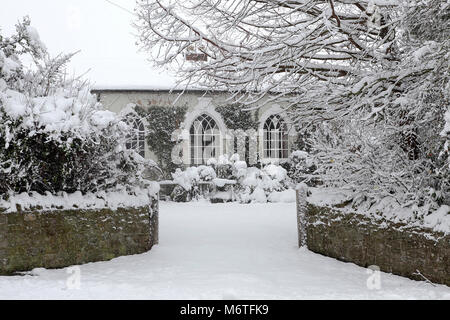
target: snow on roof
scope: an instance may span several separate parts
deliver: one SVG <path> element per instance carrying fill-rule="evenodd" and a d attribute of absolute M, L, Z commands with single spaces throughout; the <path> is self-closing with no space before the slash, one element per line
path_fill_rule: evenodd
<path fill-rule="evenodd" d="M 93 87 L 91 91 L 184 91 L 182 90 L 191 91 L 206 91 L 207 89 L 199 87 L 192 86 L 172 85 L 174 86 L 168 85 L 125 85 L 119 86 L 121 85 L 106 86 L 98 85 Z M 217 91 L 219 90 L 214 90 Z"/>

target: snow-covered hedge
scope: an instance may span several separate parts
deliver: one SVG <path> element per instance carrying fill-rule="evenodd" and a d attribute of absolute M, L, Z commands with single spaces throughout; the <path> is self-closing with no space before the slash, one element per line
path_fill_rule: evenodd
<path fill-rule="evenodd" d="M 386 197 L 371 205 L 370 203 L 363 203 L 357 206 L 352 205 L 353 196 L 353 192 L 339 188 L 309 188 L 309 193 L 308 202 L 319 207 L 329 207 L 339 211 L 345 214 L 352 214 L 356 213 L 365 216 L 375 222 L 381 222 L 385 220 L 395 223 L 402 223 L 412 227 L 424 227 L 432 229 L 437 232 L 441 232 L 447 235 L 450 234 L 450 206 L 443 205 L 432 211 L 430 213 L 426 212 L 416 205 L 409 207 L 402 207 L 395 199 Z"/>
<path fill-rule="evenodd" d="M 292 152 L 288 160 L 282 163 L 281 162 L 281 166 L 287 170 L 288 175 L 294 182 L 298 184 L 303 182 L 307 184 L 312 186 L 316 185 L 320 183 L 317 176 L 314 175 L 317 168 L 317 162 L 314 156 L 305 151 L 298 150 L 293 152 Z"/>
<path fill-rule="evenodd" d="M 114 210 L 118 208 L 135 208 L 148 206 L 156 198 L 159 191 L 159 185 L 155 182 L 145 189 L 137 188 L 130 190 L 113 191 L 109 192 L 105 191 L 83 194 L 80 191 L 70 194 L 63 192 L 55 194 L 48 192 L 41 194 L 34 192 L 12 195 L 6 200 L 0 199 L 0 212 L 4 212 L 8 213 L 15 212 L 19 209 L 23 211 L 32 211 L 36 210 L 41 211 L 68 210 L 92 210 L 108 208 Z"/>
<path fill-rule="evenodd" d="M 289 178 L 286 170 L 280 166 L 276 165 L 268 165 L 261 169 L 254 167 L 249 167 L 245 161 L 240 161 L 239 155 L 236 154 L 229 158 L 225 155 L 218 158 L 220 159 L 210 159 L 207 166 L 191 167 L 183 171 L 179 169 L 172 174 L 174 182 L 179 186 L 173 191 L 179 195 L 184 194 L 186 199 L 194 199 L 200 196 L 199 184 L 206 182 L 210 182 L 220 189 L 227 185 L 233 185 L 236 198 L 235 200 L 244 203 L 289 202 L 295 202 L 295 192 L 292 188 L 292 180 Z"/>
<path fill-rule="evenodd" d="M 64 67 L 72 55 L 59 56 L 55 59 L 50 57 L 37 32 L 26 18 L 16 26 L 16 33 L 10 37 L 0 36 L 0 197 L 34 191 L 43 194 L 47 192 L 55 193 L 62 192 L 73 193 L 78 191 L 84 193 L 112 190 L 128 189 L 149 183 L 142 178 L 145 169 L 154 164 L 145 160 L 134 151 L 125 149 L 125 140 L 132 129 L 115 114 L 104 109 L 90 93 L 88 85 L 80 79 L 67 80 L 64 75 Z M 22 61 L 28 56 L 32 58 L 34 65 L 28 69 Z"/>

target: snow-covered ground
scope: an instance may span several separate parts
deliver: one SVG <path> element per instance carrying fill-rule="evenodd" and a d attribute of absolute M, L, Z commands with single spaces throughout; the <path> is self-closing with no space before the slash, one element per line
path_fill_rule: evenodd
<path fill-rule="evenodd" d="M 66 284 L 77 283 L 69 280 L 68 269 L 58 270 L 35 270 L 31 276 L 0 277 L 0 299 L 215 299 L 433 299 L 450 299 L 450 287 L 433 285 L 383 273 L 381 275 L 380 290 L 368 290 L 367 280 L 370 276 L 366 269 L 312 253 L 297 247 L 295 204 L 217 204 L 213 205 L 206 202 L 188 204 L 161 203 L 160 222 L 160 244 L 146 254 L 119 258 L 109 262 L 93 263 L 81 266 L 80 290 L 68 289 Z"/>

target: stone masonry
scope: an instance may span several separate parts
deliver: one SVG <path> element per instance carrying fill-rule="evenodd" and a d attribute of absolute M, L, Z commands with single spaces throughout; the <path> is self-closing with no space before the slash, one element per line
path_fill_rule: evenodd
<path fill-rule="evenodd" d="M 95 210 L 66 210 L 21 212 L 20 208 L 14 213 L 0 213 L 0 275 L 9 275 L 38 268 L 59 268 L 91 262 L 107 261 L 119 256 L 138 254 L 149 251 L 158 241 L 158 202 L 154 201 L 151 206 L 138 208 L 120 208 L 116 210 L 107 209 Z"/>
<path fill-rule="evenodd" d="M 366 268 L 373 265 L 380 267 L 381 271 L 407 277 L 416 280 L 425 280 L 450 286 L 450 236 L 423 227 L 413 227 L 384 220 L 375 222 L 364 215 L 345 213 L 334 208 L 316 206 L 308 203 L 305 214 L 306 240 L 308 250 L 346 262 L 351 262 Z"/>

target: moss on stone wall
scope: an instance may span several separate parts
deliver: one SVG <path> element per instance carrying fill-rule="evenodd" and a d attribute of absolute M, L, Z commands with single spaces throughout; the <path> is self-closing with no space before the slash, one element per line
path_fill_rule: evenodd
<path fill-rule="evenodd" d="M 110 260 L 119 256 L 144 253 L 150 250 L 158 241 L 158 204 L 156 200 L 152 207 L 108 209 L 96 210 L 71 210 L 20 212 L 5 214 L 0 214 L 0 274 L 7 275 L 22 271 L 27 271 L 37 268 L 59 268 L 91 262 Z"/>
<path fill-rule="evenodd" d="M 427 228 L 413 227 L 403 224 L 382 220 L 375 222 L 363 215 L 357 214 L 346 214 L 338 210 L 326 207 L 318 207 L 308 203 L 308 209 L 306 214 L 307 242 L 308 249 L 314 252 L 338 259 L 342 261 L 354 263 L 364 267 L 374 265 L 379 266 L 382 271 L 418 280 L 424 280 L 424 276 L 432 282 L 445 284 L 450 286 L 450 236 L 432 230 Z"/>

